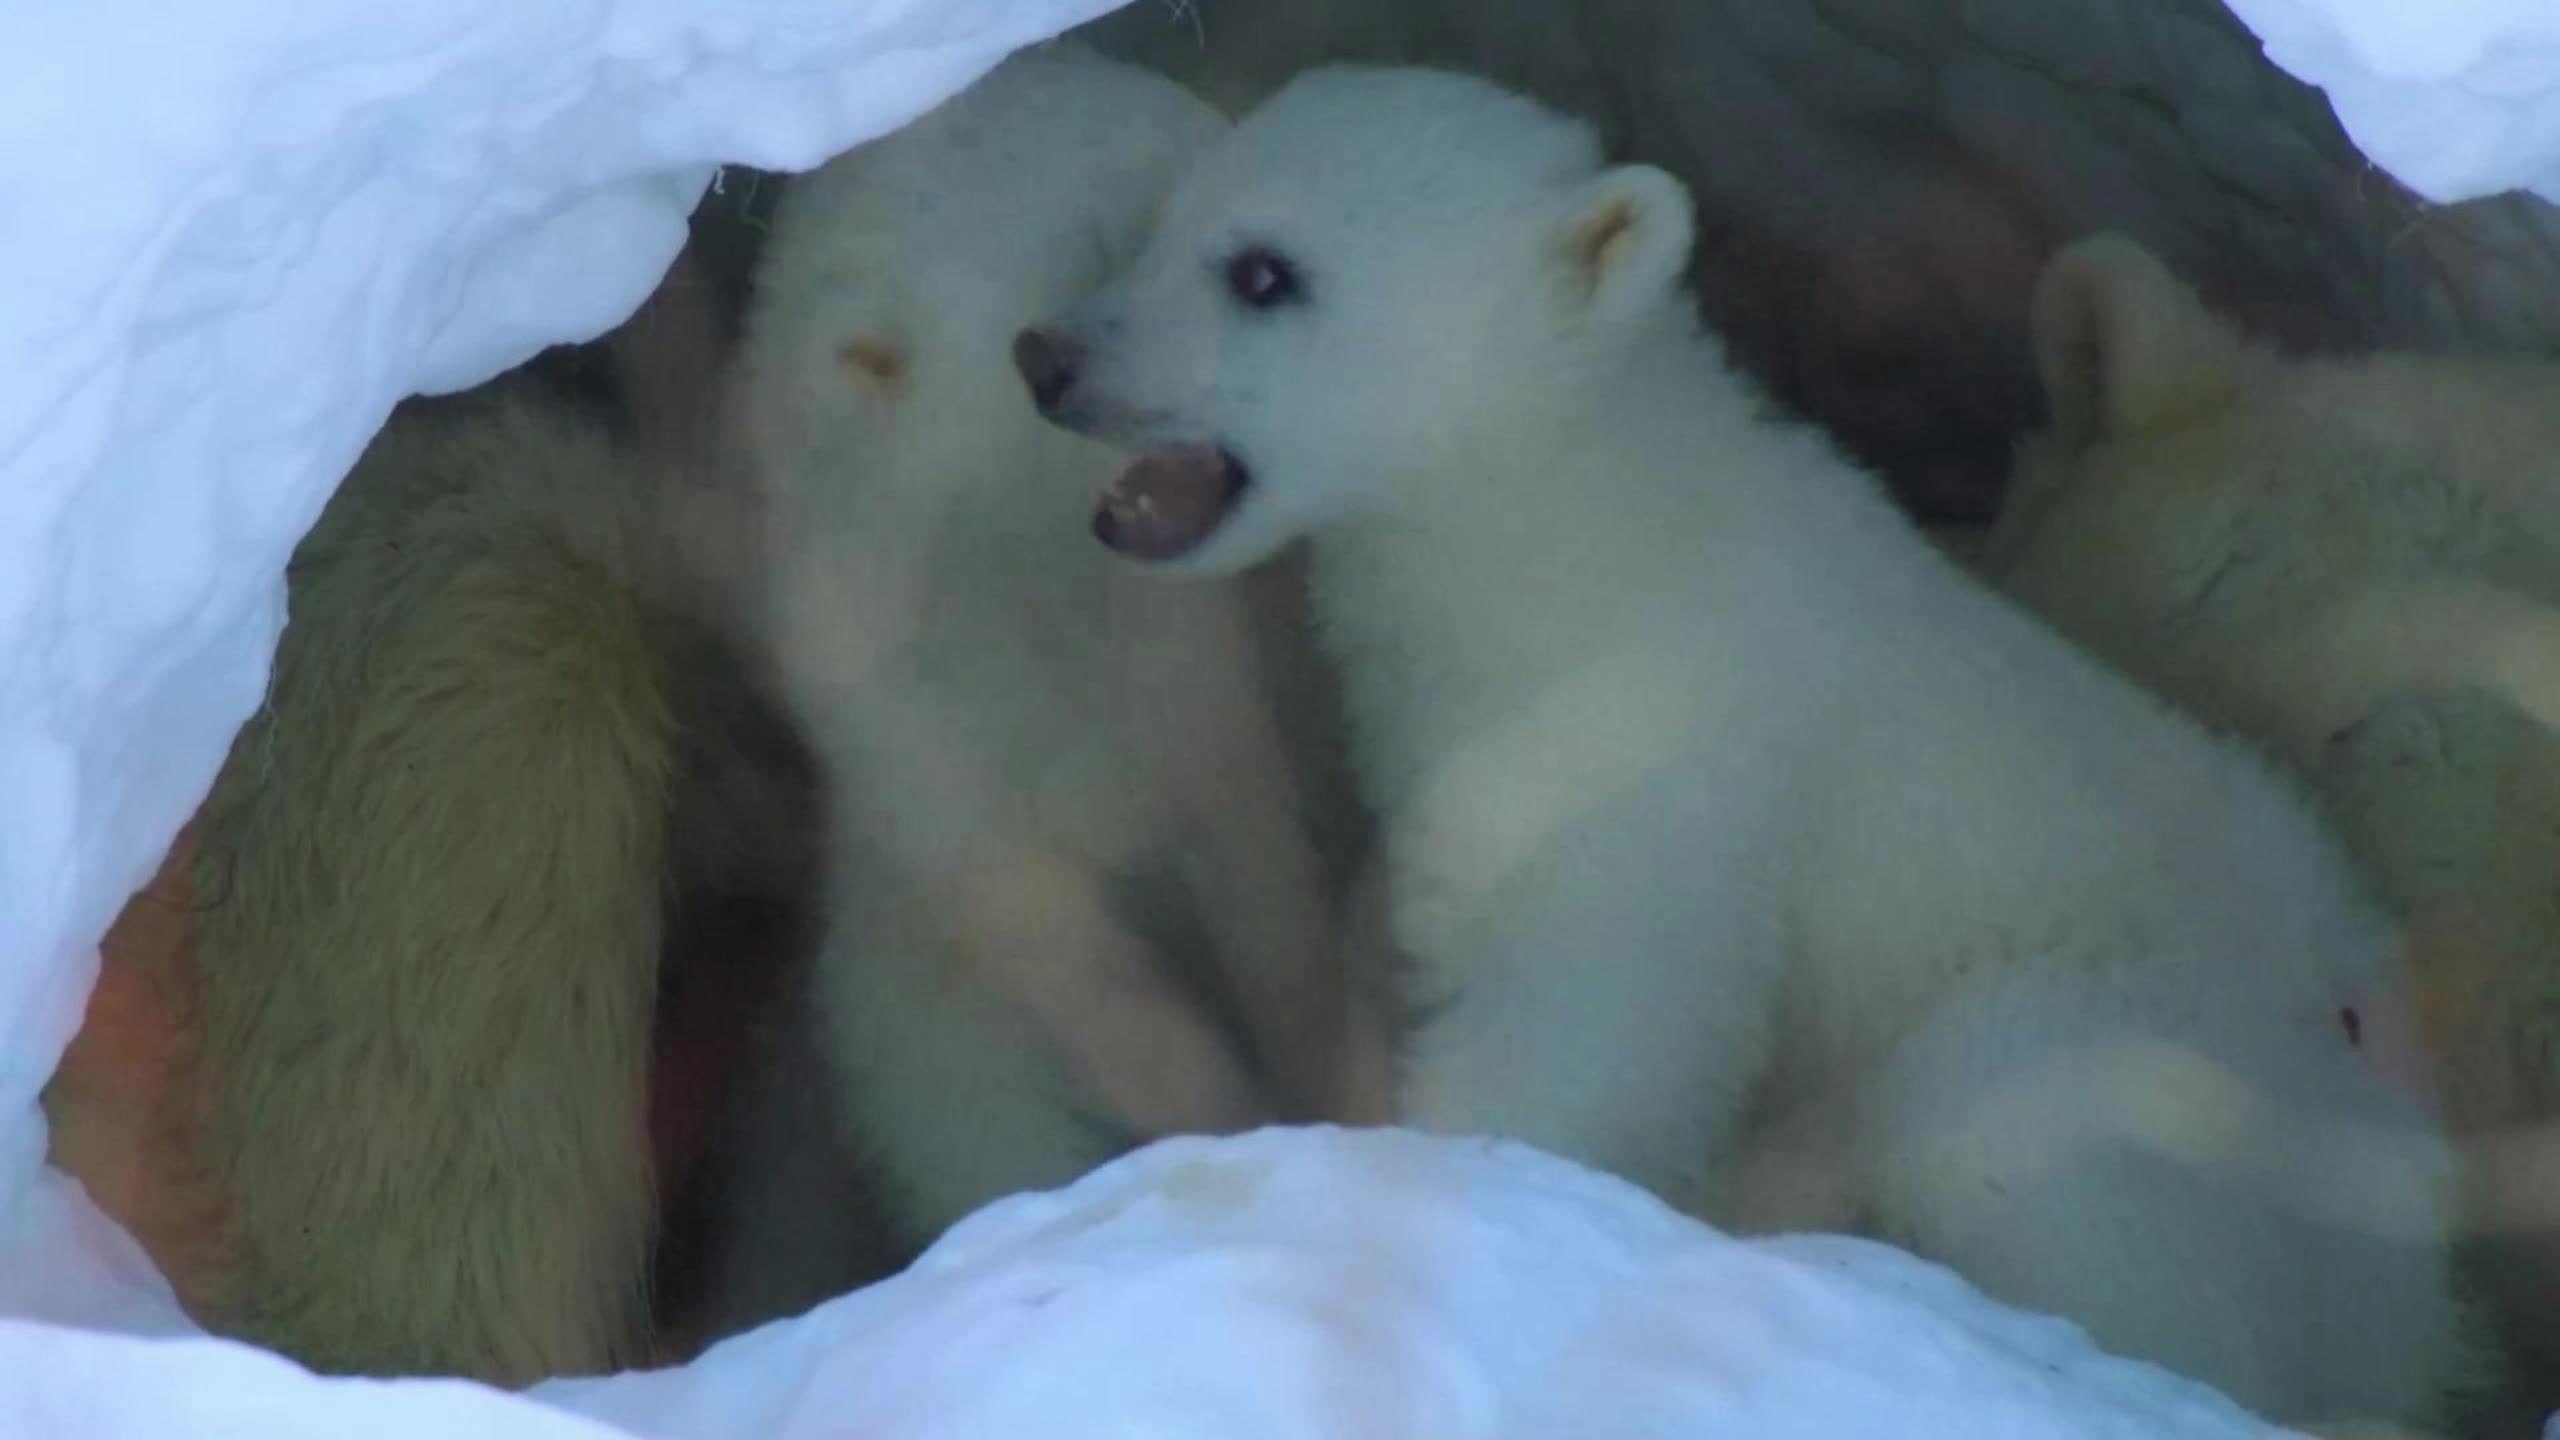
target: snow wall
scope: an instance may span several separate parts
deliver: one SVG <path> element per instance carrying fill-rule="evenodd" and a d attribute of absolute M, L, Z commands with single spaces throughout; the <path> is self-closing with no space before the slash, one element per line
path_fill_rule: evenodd
<path fill-rule="evenodd" d="M 0 6 L 0 258 L 0 897 L 0 1436 L 478 1434 L 491 1440 L 610 1435 L 1130 1435 L 1551 1434 L 1693 1436 L 1863 1431 L 1889 1414 L 1900 1433 L 1985 1432 L 1986 1404 L 2027 1433 L 2243 1434 L 2252 1422 L 2169 1376 L 2091 1356 L 2069 1327 L 2003 1314 L 1944 1273 L 1853 1242 L 1729 1242 L 1608 1181 L 1503 1147 L 1311 1133 L 1156 1147 L 1059 1194 L 1004 1203 L 964 1226 L 911 1274 L 718 1349 L 685 1371 L 545 1387 L 529 1400 L 454 1382 L 324 1382 L 252 1349 L 198 1338 L 136 1247 L 43 1164 L 36 1095 L 77 1025 L 101 934 L 201 796 L 260 692 L 283 616 L 285 558 L 398 398 L 472 386 L 555 342 L 592 339 L 636 308 L 683 240 L 685 219 L 720 162 L 802 170 L 933 105 L 1012 50 L 1110 8 L 1114 0 L 438 0 L 398 7 L 246 0 L 202 13 L 136 0 Z M 2328 91 L 2348 132 L 2384 169 L 2437 202 L 2526 187 L 2560 198 L 2560 17 L 2542 0 L 2230 0 L 2280 65 Z M 1352 1332 L 1313 1325 L 1342 1254 L 1394 1232 L 1406 1281 Z M 1603 1363 L 1557 1318 L 1599 1301 L 1660 1322 Z M 1172 1203 L 1206 1163 L 1244 1167 L 1255 1182 L 1211 1218 Z M 1085 1281 L 1080 1305 L 1025 1305 L 1068 1273 Z M 1238 1279 L 1236 1248 L 1295 1265 Z M 1630 1253 L 1655 1280 L 1627 1294 Z M 1432 1209 L 1469 1195 L 1463 1226 Z"/>

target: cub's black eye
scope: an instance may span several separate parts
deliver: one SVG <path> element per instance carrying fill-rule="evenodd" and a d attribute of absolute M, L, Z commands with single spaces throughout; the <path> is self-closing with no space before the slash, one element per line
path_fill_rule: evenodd
<path fill-rule="evenodd" d="M 1285 257 L 1264 246 L 1251 246 L 1239 251 L 1229 258 L 1224 267 L 1225 281 L 1230 292 L 1238 302 L 1252 309 L 1268 310 L 1303 299 L 1300 277 L 1294 264 Z"/>

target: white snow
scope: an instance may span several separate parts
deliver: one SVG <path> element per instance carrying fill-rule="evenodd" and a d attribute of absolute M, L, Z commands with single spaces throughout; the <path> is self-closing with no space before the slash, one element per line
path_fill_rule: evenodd
<path fill-rule="evenodd" d="M 2276 1433 L 2200 1386 L 2095 1352 L 2074 1327 L 1996 1308 L 1948 1272 L 1879 1246 L 1839 1238 L 1734 1241 L 1673 1213 L 1636 1188 L 1517 1146 L 1382 1132 L 1275 1130 L 1223 1141 L 1171 1140 L 1121 1160 L 1059 1193 L 1006 1200 L 965 1221 L 905 1275 L 717 1348 L 685 1372 L 541 1387 L 544 1398 L 670 1440 L 853 1434 L 869 1440 L 1153 1440 L 1324 1440 L 1424 1436 L 1448 1440 L 1783 1440 L 1787 1436 L 2262 1437 Z"/>
<path fill-rule="evenodd" d="M 153 1317 L 145 1296 L 121 1312 L 104 1298 L 133 1267 L 98 1243 L 76 1193 L 37 1178 L 42 1139 L 33 1100 L 73 1030 L 94 968 L 94 942 L 202 796 L 233 732 L 258 701 L 281 616 L 283 560 L 391 405 L 405 393 L 475 384 L 554 340 L 591 338 L 631 311 L 662 272 L 717 161 L 802 169 L 912 116 L 1020 45 L 1109 7 L 1104 0 L 445 0 L 388 7 L 348 0 L 174 6 L 155 0 L 0 5 L 0 193 L 10 197 L 0 242 L 0 804 L 0 1276 L 0 1314 Z"/>
<path fill-rule="evenodd" d="M 1995 1307 L 1948 1272 L 1863 1241 L 1807 1238 L 1737 1242 L 1674 1214 L 1635 1188 L 1520 1147 L 1379 1131 L 1275 1130 L 1222 1141 L 1172 1140 L 1122 1159 L 1064 1191 L 1004 1201 L 965 1221 L 906 1274 L 730 1342 L 682 1370 L 547 1384 L 519 1399 L 457 1383 L 326 1381 L 227 1342 L 152 1343 L 0 1320 L 0 1433 L 94 1440 L 183 1435 L 564 1440 L 624 1434 L 662 1440 L 1021 1440 L 1402 1440 L 1742 1440 L 1893 1434 L 2066 1440 L 2263 1440 L 2279 1433 L 2190 1381 L 2095 1352 L 2073 1326 Z"/>
<path fill-rule="evenodd" d="M 2000 1311 L 1939 1270 L 1851 1241 L 1734 1242 L 1671 1215 L 1627 1187 L 1519 1150 L 1387 1135 L 1287 1132 L 1150 1149 L 1058 1195 L 1011 1200 L 964 1225 L 910 1274 L 722 1347 L 686 1370 L 543 1387 L 529 1400 L 453 1383 L 324 1381 L 242 1347 L 195 1337 L 135 1247 L 49 1171 L 33 1098 L 75 1026 L 100 934 L 201 796 L 235 727 L 257 702 L 281 616 L 283 559 L 395 399 L 475 383 L 553 341 L 589 338 L 632 310 L 663 268 L 716 161 L 799 169 L 909 118 L 1020 45 L 1108 7 L 1112 0 L 338 0 L 37 0 L 0 6 L 0 548 L 0 1246 L 0 1434 L 63 1436 L 584 1436 L 1147 1437 L 1684 1437 L 1849 1434 L 2243 1436 L 2265 1430 L 2212 1395 L 2148 1368 L 2097 1358 L 2068 1326 Z M 2240 0 L 2280 61 L 2332 89 L 2360 142 L 2429 193 L 2560 180 L 2560 26 L 2540 0 L 2312 7 L 2304 0 Z"/>
<path fill-rule="evenodd" d="M 2344 128 L 2367 157 L 2420 195 L 2444 204 L 2521 188 L 2560 201 L 2560 9 L 2547 0 L 2228 0 L 2231 10 L 2258 35 L 2273 63 L 2326 92 Z"/>

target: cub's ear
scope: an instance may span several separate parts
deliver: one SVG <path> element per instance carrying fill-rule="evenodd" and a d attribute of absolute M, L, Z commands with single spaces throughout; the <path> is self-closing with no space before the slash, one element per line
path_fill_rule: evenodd
<path fill-rule="evenodd" d="M 1688 263 L 1694 232 L 1693 205 L 1687 188 L 1669 173 L 1646 164 L 1613 167 L 1578 184 L 1567 196 L 1555 249 L 1569 299 L 1583 314 L 1604 324 L 1622 323 L 1646 313 L 1675 289 Z"/>
<path fill-rule="evenodd" d="M 2048 400 L 2054 440 L 2074 453 L 2120 432 L 2151 426 L 2224 402 L 2236 391 L 2248 345 L 2150 252 L 2124 235 L 2101 234 L 2067 245 L 2048 262 L 2036 285 L 2030 324 L 2035 361 Z"/>

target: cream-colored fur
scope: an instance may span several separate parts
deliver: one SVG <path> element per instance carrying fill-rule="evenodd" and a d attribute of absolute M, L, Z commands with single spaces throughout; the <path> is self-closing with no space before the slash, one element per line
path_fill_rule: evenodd
<path fill-rule="evenodd" d="M 2054 425 L 2022 448 L 2012 501 L 1982 548 L 1984 570 L 2110 662 L 2207 719 L 2265 743 L 2309 782 L 2357 858 L 2409 924 L 2435 1076 L 2464 1132 L 2490 1284 L 2546 1365 L 2560 1360 L 2560 1153 L 2549 1130 L 2560 1110 L 2560 756 L 2560 408 L 2560 366 L 2535 360 L 2390 355 L 2298 361 L 2248 343 L 2149 255 L 2118 237 L 2097 237 L 2059 254 L 2038 288 L 2035 335 Z"/>
<path fill-rule="evenodd" d="M 2485 684 L 2549 725 L 2560 718 L 2560 495 L 2542 481 L 2560 437 L 2560 366 L 2387 354 L 2349 362 L 2289 362 L 2245 342 L 2143 251 L 2116 237 L 2097 237 L 2059 254 L 2038 286 L 2034 338 L 2055 424 L 2022 447 L 2010 498 L 1980 562 L 2063 627 L 2215 721 L 2273 741 L 2299 763 L 2382 699 L 2416 689 Z"/>
<path fill-rule="evenodd" d="M 641 489 L 631 460 L 591 426 L 552 406 L 514 399 L 397 415 L 345 482 L 292 563 L 290 615 L 267 702 L 239 737 L 202 816 L 197 872 L 203 1165 L 238 1223 L 239 1262 L 216 1288 L 205 1321 L 327 1371 L 457 1373 L 508 1384 L 640 1359 L 653 1184 L 643 1114 L 676 732 L 660 628 L 647 597 L 651 545 L 635 532 Z"/>
<path fill-rule="evenodd" d="M 1202 528 L 1137 531 L 1160 571 L 1214 579 L 1308 538 L 1322 635 L 1343 668 L 1359 771 L 1382 820 L 1396 940 L 1411 957 L 1426 1014 L 1404 1066 L 1404 1114 L 1429 1128 L 1509 1134 L 1620 1172 L 1712 1217 L 1733 1218 L 1773 1136 L 1829 1159 L 1761 1222 L 1856 1225 L 1952 1265 L 1996 1297 L 2077 1319 L 2110 1348 L 2173 1365 L 2291 1421 L 2432 1420 L 2472 1356 L 2446 1253 L 2447 1147 L 2420 1097 L 2381 1070 L 2340 1017 L 2399 983 L 2398 943 L 2322 830 L 2251 755 L 2207 735 L 1956 569 L 1822 438 L 1776 418 L 1689 317 L 1689 196 L 1663 171 L 1605 164 L 1590 129 L 1463 76 L 1341 67 L 1303 74 L 1186 173 L 1133 267 L 1024 345 L 1053 420 L 1145 456 L 1116 490 L 1113 516 L 1214 469 L 1221 498 Z"/>
<path fill-rule="evenodd" d="M 1108 451 L 1041 426 L 1006 356 L 1019 326 L 1091 288 L 1132 242 L 1170 171 L 1221 127 L 1210 110 L 1165 80 L 1063 48 L 1017 56 L 944 108 L 797 181 L 778 209 L 749 318 L 738 385 L 737 427 L 767 510 L 760 622 L 793 707 L 829 774 L 835 821 L 816 1009 L 843 1085 L 843 1114 L 886 1173 L 888 1209 L 910 1245 L 1004 1193 L 1063 1183 L 1138 1138 L 1331 1111 L 1346 1025 L 1328 911 L 1289 756 L 1257 657 L 1258 630 L 1245 587 L 1177 595 L 1120 573 L 1081 534 L 1081 510 L 1113 466 Z M 1242 1019 L 1255 1067 L 1202 997 L 1222 990 Z"/>

